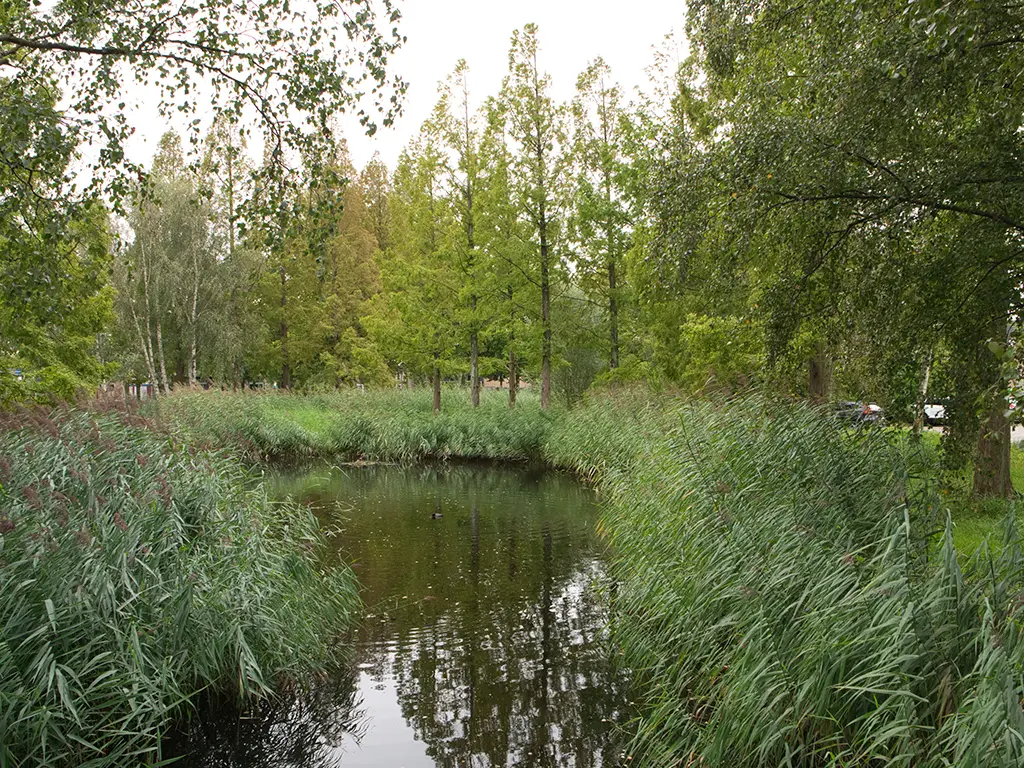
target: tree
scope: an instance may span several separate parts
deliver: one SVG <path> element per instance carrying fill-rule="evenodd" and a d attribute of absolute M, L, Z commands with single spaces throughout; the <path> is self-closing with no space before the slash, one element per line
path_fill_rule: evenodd
<path fill-rule="evenodd" d="M 520 376 L 531 347 L 529 316 L 535 305 L 535 282 L 530 268 L 532 249 L 528 224 L 521 219 L 513 194 L 511 172 L 512 156 L 507 139 L 507 123 L 504 103 L 499 99 L 490 98 L 484 105 L 484 123 L 480 145 L 480 183 L 477 198 L 479 216 L 475 220 L 474 233 L 487 268 L 481 283 L 481 293 L 487 296 L 493 308 L 498 346 L 505 350 L 509 391 L 509 407 L 515 407 Z"/>
<path fill-rule="evenodd" d="M 196 384 L 201 324 L 206 321 L 213 300 L 217 259 L 210 226 L 211 213 L 208 204 L 200 196 L 194 175 L 186 168 L 179 137 L 172 131 L 162 137 L 153 165 L 149 193 L 140 192 L 130 220 L 135 239 L 123 255 L 125 261 L 117 271 L 123 322 L 133 325 L 140 350 L 153 384 L 159 384 L 165 393 L 170 391 L 167 349 L 175 350 L 185 378 L 190 385 Z"/>
<path fill-rule="evenodd" d="M 468 328 L 469 341 L 471 401 L 474 407 L 479 406 L 481 381 L 479 360 L 481 330 L 485 328 L 489 319 L 481 310 L 481 254 L 478 246 L 477 223 L 480 216 L 481 166 L 478 117 L 470 108 L 468 77 L 469 70 L 465 60 L 460 60 L 448 81 L 441 86 L 441 97 L 435 112 L 435 119 L 440 128 L 445 147 L 444 159 L 451 189 L 452 203 L 463 236 L 456 243 L 455 257 L 461 277 L 460 293 L 465 310 L 462 324 Z"/>
<path fill-rule="evenodd" d="M 819 340 L 809 348 L 822 354 L 847 332 L 837 310 L 852 294 L 868 298 L 855 304 L 879 308 L 859 275 L 875 275 L 917 242 L 935 245 L 915 260 L 917 269 L 897 271 L 899 289 L 880 293 L 891 301 L 882 311 L 902 317 L 901 335 L 913 338 L 920 370 L 940 330 L 961 353 L 961 411 L 999 383 L 996 365 L 979 360 L 979 327 L 990 341 L 1005 344 L 1005 320 L 1019 305 L 1019 294 L 1007 287 L 1020 284 L 1024 214 L 1018 170 L 1022 154 L 1020 103 L 1024 20 L 1015 5 L 932 4 L 887 0 L 858 3 L 858 12 L 821 2 L 795 9 L 787 3 L 765 4 L 742 1 L 690 4 L 689 17 L 698 65 L 706 76 L 707 108 L 719 130 L 718 141 L 705 143 L 687 178 L 718 179 L 718 187 L 708 204 L 729 215 L 716 217 L 737 259 L 752 259 L 760 271 L 770 344 L 775 351 L 802 335 L 808 318 Z M 1009 441 L 1003 397 L 990 396 L 977 438 L 975 492 L 1006 494 Z M 947 298 L 908 314 L 905 305 L 918 306 L 914 292 Z M 943 244 L 953 240 L 966 246 L 952 259 Z M 958 420 L 962 441 L 978 417 Z"/>
<path fill-rule="evenodd" d="M 563 151 L 565 138 L 564 108 L 554 102 L 550 94 L 550 78 L 539 69 L 537 25 L 529 24 L 513 33 L 509 61 L 509 73 L 503 85 L 502 97 L 509 138 L 514 146 L 510 170 L 515 199 L 521 215 L 532 227 L 537 250 L 532 272 L 541 294 L 541 375 L 542 379 L 541 406 L 547 408 L 550 402 L 552 354 L 551 292 L 562 262 L 556 255 L 560 233 L 563 186 L 565 181 L 566 159 Z"/>
<path fill-rule="evenodd" d="M 441 410 L 441 375 L 457 371 L 456 351 L 459 287 L 458 277 L 453 265 L 453 234 L 457 227 L 444 187 L 445 167 L 438 124 L 428 119 L 415 141 L 402 152 L 395 174 L 390 209 L 394 226 L 391 236 L 392 247 L 382 258 L 381 275 L 384 290 L 374 299 L 373 312 L 365 321 L 380 349 L 404 372 L 411 375 L 428 375 L 432 383 L 435 413 Z"/>
<path fill-rule="evenodd" d="M 252 196 L 252 164 L 246 153 L 247 141 L 239 125 L 225 114 L 215 120 L 202 145 L 202 163 L 199 169 L 200 195 L 210 206 L 212 235 L 217 251 L 217 263 L 209 289 L 217 295 L 208 311 L 215 314 L 207 325 L 207 345 L 206 375 L 221 381 L 230 381 L 235 390 L 243 384 L 246 357 L 258 338 L 258 321 L 251 298 L 263 262 L 263 253 L 247 234 L 243 211 Z"/>
<path fill-rule="evenodd" d="M 374 210 L 364 203 L 364 189 L 354 179 L 345 185 L 342 195 L 342 209 L 333 234 L 326 243 L 321 270 L 322 334 L 324 351 L 320 353 L 319 361 L 323 367 L 320 377 L 332 386 L 383 380 L 384 365 L 380 356 L 370 349 L 362 320 L 369 308 L 369 302 L 381 289 L 379 269 L 375 258 L 379 252 Z"/>
<path fill-rule="evenodd" d="M 359 181 L 362 191 L 370 227 L 374 234 L 378 250 L 384 253 L 390 246 L 390 232 L 392 225 L 389 204 L 391 189 L 390 173 L 387 167 L 379 158 L 379 154 L 375 153 L 359 175 Z"/>
<path fill-rule="evenodd" d="M 577 94 L 572 104 L 573 128 L 573 212 L 570 218 L 571 238 L 577 242 L 577 273 L 587 292 L 606 306 L 608 329 L 608 365 L 612 370 L 619 366 L 619 311 L 622 293 L 621 278 L 623 257 L 629 246 L 629 222 L 624 191 L 624 176 L 630 171 L 623 156 L 622 124 L 625 118 L 619 87 L 613 82 L 610 67 L 599 57 L 580 76 L 577 83 Z"/>
<path fill-rule="evenodd" d="M 63 179 L 69 174 L 76 147 L 65 131 L 63 116 L 54 107 L 57 98 L 54 78 L 42 77 L 32 82 L 17 82 L 0 75 L 0 196 L 0 400 L 72 398 L 81 390 L 95 387 L 108 371 L 92 353 L 97 337 L 110 317 L 111 297 L 106 278 L 111 258 L 111 236 L 107 212 L 98 201 L 88 196 L 77 198 L 73 205 L 65 204 Z M 18 14 L 18 8 L 6 4 L 0 11 L 0 23 Z"/>

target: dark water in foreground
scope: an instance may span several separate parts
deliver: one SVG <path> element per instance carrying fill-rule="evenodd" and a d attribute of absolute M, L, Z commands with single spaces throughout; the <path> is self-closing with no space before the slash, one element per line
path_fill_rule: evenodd
<path fill-rule="evenodd" d="M 362 584 L 366 615 L 354 638 L 353 662 L 339 678 L 325 681 L 308 695 L 285 697 L 243 718 L 226 714 L 193 726 L 188 766 L 396 768 L 484 768 L 510 766 L 593 768 L 619 764 L 612 728 L 625 717 L 624 682 L 614 665 L 607 634 L 609 584 L 603 543 L 597 535 L 593 491 L 562 475 L 501 468 L 457 466 L 324 469 L 276 477 L 277 492 L 312 504 L 326 524 L 344 527 L 334 539 L 337 556 L 353 564 Z"/>

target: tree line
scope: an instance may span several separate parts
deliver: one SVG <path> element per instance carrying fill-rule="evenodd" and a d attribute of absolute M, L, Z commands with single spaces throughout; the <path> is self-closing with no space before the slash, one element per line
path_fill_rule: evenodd
<path fill-rule="evenodd" d="M 919 420 L 924 402 L 942 398 L 949 414 L 942 455 L 951 470 L 974 460 L 977 493 L 1008 495 L 1010 426 L 1019 367 L 1016 336 L 1021 292 L 1021 11 L 1016 5 L 864 0 L 848 4 L 732 1 L 688 4 L 686 56 L 677 61 L 668 48 L 656 54 L 647 92 L 627 96 L 601 59 L 586 65 L 568 103 L 555 100 L 535 25 L 513 33 L 507 75 L 492 93 L 478 99 L 465 61 L 439 86 L 437 105 L 391 169 L 376 159 L 356 170 L 337 141 L 294 143 L 286 152 L 270 139 L 261 162 L 252 161 L 236 112 L 224 111 L 187 161 L 177 138 L 166 136 L 143 184 L 121 194 L 126 229 L 117 237 L 102 205 L 81 206 L 74 220 L 76 249 L 65 249 L 61 280 L 46 282 L 46 270 L 25 270 L 17 289 L 42 297 L 38 317 L 60 311 L 65 321 L 59 343 L 38 322 L 9 359 L 28 372 L 32 354 L 61 361 L 35 379 L 80 384 L 113 375 L 169 389 L 176 381 L 236 386 L 258 382 L 308 389 L 415 382 L 432 384 L 437 405 L 442 381 L 462 380 L 475 404 L 484 378 L 501 380 L 513 405 L 521 380 L 539 388 L 542 402 L 577 399 L 594 381 L 663 383 L 693 394 L 758 385 L 820 402 L 845 398 L 878 400 L 894 417 Z M 57 283 L 82 294 L 53 304 Z M 13 301 L 5 295 L 3 322 L 17 324 Z M 25 222 L 42 208 L 21 205 Z"/>
<path fill-rule="evenodd" d="M 334 154 L 300 166 L 305 179 L 273 199 L 283 226 L 252 225 L 246 215 L 263 191 L 254 180 L 262 177 L 246 150 L 245 139 L 228 117 L 217 120 L 189 161 L 176 133 L 164 135 L 148 174 L 148 184 L 130 205 L 113 268 L 116 319 L 110 346 L 124 379 L 153 382 L 159 392 L 169 392 L 174 383 L 255 384 L 308 389 L 430 381 L 439 406 L 442 380 L 463 379 L 476 405 L 484 378 L 500 378 L 513 405 L 523 376 L 539 387 L 542 403 L 578 397 L 597 375 L 618 371 L 621 357 L 637 368 L 644 352 L 621 334 L 629 292 L 624 265 L 644 203 L 639 168 L 625 143 L 641 144 L 638 127 L 607 64 L 597 59 L 581 74 L 571 103 L 557 103 L 541 64 L 536 26 L 528 25 L 513 35 L 509 71 L 499 91 L 476 108 L 464 60 L 439 87 L 437 105 L 390 170 L 376 157 L 360 170 L 353 166 L 342 143 Z"/>

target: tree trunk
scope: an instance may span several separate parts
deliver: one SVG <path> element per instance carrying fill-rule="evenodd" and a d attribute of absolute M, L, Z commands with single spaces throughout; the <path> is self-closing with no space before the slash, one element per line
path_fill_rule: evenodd
<path fill-rule="evenodd" d="M 471 389 L 471 401 L 474 408 L 480 406 L 480 380 L 478 362 L 479 351 L 478 346 L 478 334 L 476 330 L 472 330 L 470 337 L 470 367 Z M 474 311 L 475 309 L 476 300 L 474 297 Z"/>
<path fill-rule="evenodd" d="M 193 247 L 192 263 L 193 269 L 193 286 L 192 303 L 190 317 L 190 328 L 191 334 L 187 375 L 189 385 L 194 387 L 197 383 L 197 342 L 198 308 L 198 298 L 200 278 L 198 259 L 198 255 Z"/>
<path fill-rule="evenodd" d="M 925 413 L 924 409 L 926 404 L 933 356 L 933 350 L 930 349 L 927 356 L 919 384 L 918 395 L 917 401 L 915 405 L 915 417 L 913 427 L 913 434 L 915 438 L 920 438 L 922 434 L 925 420 Z"/>
<path fill-rule="evenodd" d="M 158 319 L 155 325 L 157 345 L 157 353 L 159 365 L 159 369 L 163 390 L 165 394 L 170 394 L 170 388 L 166 370 L 165 357 L 162 342 L 162 324 Z"/>
<path fill-rule="evenodd" d="M 610 258 L 608 263 L 609 279 L 609 312 L 610 356 L 609 364 L 611 371 L 619 367 L 619 347 L 616 290 L 616 263 L 614 258 Z M 609 236 L 609 247 L 611 247 L 611 240 Z"/>
<path fill-rule="evenodd" d="M 985 398 L 987 412 L 983 413 L 979 427 L 978 446 L 975 461 L 972 492 L 974 496 L 1010 498 L 1014 495 L 1010 474 L 1010 454 L 1012 425 L 1007 415 L 1007 383 L 1003 380 L 999 362 L 994 355 L 986 358 L 983 367 L 987 373 L 991 386 Z M 993 340 L 1004 345 L 1008 338 L 1007 316 L 1003 314 L 994 320 L 991 329 Z"/>
<path fill-rule="evenodd" d="M 433 412 L 436 414 L 440 413 L 441 409 L 441 377 L 440 370 L 435 357 L 435 364 L 433 368 Z"/>
<path fill-rule="evenodd" d="M 542 237 L 541 246 L 542 259 L 541 280 L 542 322 L 543 333 L 542 346 L 542 376 L 541 409 L 548 409 L 550 402 L 551 380 L 551 359 L 552 337 L 550 318 L 550 296 L 549 273 L 547 262 L 547 246 L 545 241 Z"/>
<path fill-rule="evenodd" d="M 155 384 L 157 380 L 153 358 L 152 341 L 149 329 L 149 319 L 147 316 L 147 330 L 144 338 L 143 334 L 141 324 L 136 312 L 134 298 L 130 298 L 130 306 L 132 315 L 137 333 L 139 343 L 147 369 L 150 381 Z"/>
<path fill-rule="evenodd" d="M 818 404 L 826 402 L 828 398 L 828 362 L 824 344 L 818 343 L 814 356 L 809 360 L 809 392 L 812 403 Z"/>
<path fill-rule="evenodd" d="M 509 408 L 514 408 L 516 404 L 516 400 L 518 388 L 518 375 L 517 362 L 514 350 L 510 349 L 509 356 Z"/>
<path fill-rule="evenodd" d="M 279 270 L 281 281 L 281 295 L 280 304 L 281 310 L 280 333 L 280 339 L 282 362 L 282 366 L 281 387 L 286 390 L 290 389 L 291 383 L 291 376 L 288 349 L 287 295 L 286 290 L 286 279 L 287 279 L 285 267 L 282 260 Z"/>
<path fill-rule="evenodd" d="M 982 420 L 979 431 L 978 445 L 973 480 L 973 491 L 974 496 L 1012 498 L 1013 492 L 1010 471 L 1011 422 L 1006 416 L 1007 403 L 1004 393 L 1001 389 L 989 398 L 989 412 Z"/>
<path fill-rule="evenodd" d="M 152 302 L 150 288 L 150 267 L 147 257 L 144 242 L 140 242 L 140 249 L 141 257 L 140 264 L 143 280 L 143 288 L 144 292 L 146 329 L 144 342 L 142 336 L 141 326 L 135 312 L 134 298 L 131 302 L 132 311 L 143 348 L 143 354 L 146 362 L 151 384 L 151 388 L 154 393 L 159 389 L 159 382 L 157 377 L 152 335 Z"/>

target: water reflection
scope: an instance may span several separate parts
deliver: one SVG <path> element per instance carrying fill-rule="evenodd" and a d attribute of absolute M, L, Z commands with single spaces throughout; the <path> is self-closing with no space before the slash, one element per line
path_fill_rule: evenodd
<path fill-rule="evenodd" d="M 606 573 L 602 544 L 595 534 L 593 493 L 568 478 L 552 474 L 479 467 L 376 468 L 323 470 L 277 478 L 278 490 L 312 505 L 327 526 L 340 526 L 335 555 L 353 563 L 364 586 L 365 620 L 354 639 L 354 662 L 348 673 L 304 697 L 278 702 L 276 712 L 257 715 L 237 738 L 193 742 L 191 765 L 400 767 L 484 768 L 510 766 L 595 768 L 618 763 L 611 729 L 623 716 L 623 684 L 613 665 L 607 636 Z M 223 736 L 224 726 L 206 725 Z"/>

